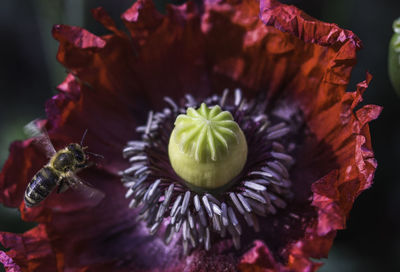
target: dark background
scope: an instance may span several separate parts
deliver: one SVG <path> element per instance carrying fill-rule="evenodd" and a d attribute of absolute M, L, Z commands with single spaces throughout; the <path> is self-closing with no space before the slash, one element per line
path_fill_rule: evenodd
<path fill-rule="evenodd" d="M 349 90 L 354 90 L 356 83 L 364 80 L 366 71 L 372 72 L 374 78 L 364 97 L 364 104 L 375 104 L 383 106 L 384 110 L 379 119 L 371 124 L 371 130 L 373 145 L 379 165 L 376 174 L 374 186 L 362 194 L 356 201 L 348 222 L 347 229 L 339 232 L 325 265 L 320 271 L 400 271 L 400 187 L 398 170 L 400 166 L 400 101 L 390 84 L 387 71 L 387 48 L 392 32 L 392 21 L 400 16 L 400 0 L 394 0 L 292 0 L 282 2 L 294 4 L 320 20 L 336 23 L 341 27 L 352 30 L 363 42 L 365 48 L 358 53 L 358 63 L 353 72 Z M 66 74 L 65 70 L 56 60 L 57 42 L 53 40 L 50 33 L 52 25 L 60 23 L 82 26 L 97 34 L 104 34 L 105 30 L 91 17 L 89 10 L 98 6 L 104 6 L 114 19 L 120 23 L 119 15 L 132 4 L 131 0 L 108 1 L 104 0 L 1 0 L 0 15 L 0 168 L 8 156 L 8 146 L 14 140 L 23 138 L 22 127 L 34 118 L 45 117 L 44 104 L 55 92 L 55 87 L 62 81 Z M 22 232 L 33 226 L 20 220 L 18 211 L 0 206 L 0 230 Z M 163 12 L 165 4 L 172 1 L 156 0 L 157 7 Z"/>

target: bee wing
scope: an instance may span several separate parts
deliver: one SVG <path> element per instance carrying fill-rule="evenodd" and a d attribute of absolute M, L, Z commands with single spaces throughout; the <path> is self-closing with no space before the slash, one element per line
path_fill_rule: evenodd
<path fill-rule="evenodd" d="M 67 178 L 69 186 L 75 190 L 82 193 L 87 197 L 95 200 L 97 203 L 101 201 L 105 196 L 105 194 L 101 191 L 97 189 L 89 184 L 83 181 L 77 176 L 73 173 L 70 173 Z"/>
<path fill-rule="evenodd" d="M 24 131 L 27 136 L 33 137 L 34 143 L 36 145 L 40 147 L 45 153 L 48 158 L 50 158 L 57 152 L 52 144 L 47 132 L 45 128 L 40 128 L 37 124 L 38 120 L 33 120 L 24 127 Z"/>

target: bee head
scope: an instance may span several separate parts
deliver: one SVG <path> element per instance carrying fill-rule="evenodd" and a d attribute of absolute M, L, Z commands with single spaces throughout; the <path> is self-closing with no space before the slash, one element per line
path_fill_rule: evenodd
<path fill-rule="evenodd" d="M 84 148 L 80 145 L 76 143 L 72 143 L 68 145 L 68 150 L 72 152 L 75 158 L 78 163 L 83 163 L 86 161 L 86 157 L 84 152 Z"/>

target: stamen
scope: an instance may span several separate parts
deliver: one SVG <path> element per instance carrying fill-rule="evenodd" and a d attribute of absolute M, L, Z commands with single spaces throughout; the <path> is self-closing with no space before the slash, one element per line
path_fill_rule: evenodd
<path fill-rule="evenodd" d="M 172 108 L 172 109 L 174 112 L 178 112 L 178 107 L 176 103 L 169 97 L 164 97 L 164 101 L 168 103 Z"/>
<path fill-rule="evenodd" d="M 129 204 L 129 208 L 137 208 L 139 214 L 136 219 L 144 221 L 149 230 L 149 235 L 164 235 L 164 242 L 168 245 L 176 234 L 181 237 L 183 254 L 190 254 L 191 250 L 200 247 L 209 251 L 217 239 L 230 239 L 237 250 L 241 247 L 241 235 L 247 231 L 260 231 L 259 220 L 266 216 L 273 215 L 286 207 L 291 195 L 290 167 L 296 162 L 290 153 L 295 147 L 288 139 L 298 132 L 293 127 L 290 120 L 274 115 L 270 117 L 265 111 L 266 103 L 264 99 L 246 101 L 240 89 L 236 89 L 232 96 L 226 88 L 221 96 L 214 95 L 201 102 L 188 93 L 181 104 L 168 97 L 163 98 L 168 105 L 160 112 L 150 111 L 145 126 L 140 126 L 135 129 L 141 135 L 141 140 L 129 141 L 121 154 L 129 161 L 130 166 L 121 172 L 123 185 L 128 188 L 125 198 L 132 198 Z M 224 111 L 229 111 L 244 133 L 248 146 L 248 157 L 243 171 L 225 187 L 217 190 L 199 190 L 191 187 L 175 173 L 170 164 L 167 146 L 177 115 L 185 113 L 187 107 L 198 108 L 202 102 L 209 106 L 219 105 Z M 205 138 L 210 147 L 214 148 L 216 144 L 224 146 L 224 140 L 219 131 L 215 131 L 215 139 Z M 298 215 L 290 213 L 291 218 L 298 220 Z M 206 114 L 218 116 L 212 110 Z M 211 153 L 215 157 L 219 153 Z"/>
<path fill-rule="evenodd" d="M 220 105 L 222 107 L 226 106 L 225 105 L 226 100 L 229 92 L 229 89 L 224 89 L 221 100 Z"/>
<path fill-rule="evenodd" d="M 152 127 L 151 124 L 152 126 L 153 116 L 153 111 L 150 111 L 149 114 L 146 127 L 145 132 L 145 134 L 149 134 Z"/>

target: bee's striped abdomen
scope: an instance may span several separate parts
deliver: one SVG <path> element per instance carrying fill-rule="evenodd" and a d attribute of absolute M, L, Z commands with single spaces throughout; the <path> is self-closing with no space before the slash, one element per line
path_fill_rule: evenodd
<path fill-rule="evenodd" d="M 27 207 L 31 207 L 36 205 L 46 198 L 51 191 L 57 186 L 60 177 L 50 166 L 46 166 L 38 171 L 32 179 L 28 185 L 25 192 L 24 200 Z"/>

